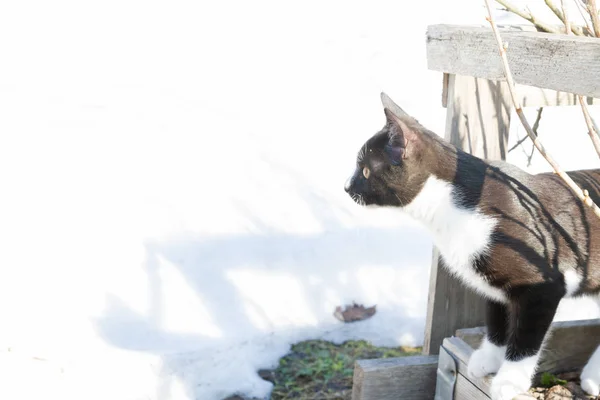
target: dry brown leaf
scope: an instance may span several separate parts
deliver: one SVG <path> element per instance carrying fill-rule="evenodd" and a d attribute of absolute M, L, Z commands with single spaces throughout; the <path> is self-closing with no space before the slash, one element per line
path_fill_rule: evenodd
<path fill-rule="evenodd" d="M 339 320 L 346 323 L 364 320 L 373 316 L 376 312 L 376 306 L 366 308 L 362 305 L 354 304 L 350 305 L 346 305 L 344 310 L 341 306 L 336 307 L 334 314 L 335 317 Z"/>

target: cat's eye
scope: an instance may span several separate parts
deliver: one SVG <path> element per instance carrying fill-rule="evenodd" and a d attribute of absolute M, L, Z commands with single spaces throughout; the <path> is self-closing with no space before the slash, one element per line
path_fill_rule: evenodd
<path fill-rule="evenodd" d="M 368 167 L 364 167 L 362 173 L 363 171 L 363 176 L 367 179 L 369 179 L 370 175 L 370 171 Z"/>

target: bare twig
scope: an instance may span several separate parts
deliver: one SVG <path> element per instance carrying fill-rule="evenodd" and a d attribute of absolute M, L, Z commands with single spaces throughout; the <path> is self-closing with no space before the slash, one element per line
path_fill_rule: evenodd
<path fill-rule="evenodd" d="M 540 107 L 539 111 L 538 109 L 538 114 L 535 121 L 534 122 L 532 129 L 536 137 L 538 137 L 538 133 L 539 123 L 540 123 L 543 109 L 543 107 Z M 528 162 L 528 167 L 531 166 L 532 160 L 534 153 L 535 148 L 536 147 L 532 146 L 530 154 L 529 154 L 527 162 Z M 526 138 L 528 137 L 527 135 Z"/>
<path fill-rule="evenodd" d="M 600 19 L 598 15 L 598 11 L 595 0 L 587 0 L 587 6 L 591 19 L 594 30 L 594 32 L 595 36 L 600 38 Z"/>
<path fill-rule="evenodd" d="M 571 25 L 568 12 L 568 8 L 565 5 L 565 0 L 561 0 L 561 4 L 563 16 L 564 17 L 563 21 L 565 25 L 565 31 L 568 36 L 571 32 Z M 546 0 L 549 1 L 551 0 Z"/>
<path fill-rule="evenodd" d="M 530 167 L 532 163 L 533 156 L 535 152 L 535 146 L 532 146 L 531 149 L 529 156 L 528 154 L 527 162 L 527 166 Z"/>
<path fill-rule="evenodd" d="M 581 15 L 586 25 L 589 36 L 593 36 L 593 32 L 594 32 L 590 22 L 588 19 L 589 14 L 588 12 L 586 17 L 587 7 L 583 4 L 581 0 L 575 0 L 575 3 L 579 12 Z"/>
<path fill-rule="evenodd" d="M 571 32 L 575 34 L 575 35 L 584 36 L 584 32 L 582 27 L 570 23 L 568 18 L 568 14 L 564 4 L 564 0 L 561 0 L 562 6 L 562 11 L 550 0 L 545 0 L 545 2 L 548 7 L 565 25 L 566 32 Z"/>
<path fill-rule="evenodd" d="M 506 48 L 503 43 L 493 16 L 490 0 L 484 0 L 489 14 L 487 19 L 490 23 L 498 45 L 510 94 L 517 113 L 528 135 L 539 152 L 544 156 L 555 172 L 566 184 L 569 188 L 584 204 L 592 209 L 596 216 L 600 218 L 600 209 L 592 200 L 587 190 L 583 190 L 562 170 L 558 164 L 545 149 L 538 137 L 536 137 L 523 112 L 518 98 L 516 94 L 515 84 L 511 73 L 506 54 Z"/>
<path fill-rule="evenodd" d="M 599 157 L 600 157 L 600 139 L 593 123 L 583 96 L 577 95 L 577 99 L 582 109 L 590 138 Z M 568 19 L 567 9 L 564 4 L 564 0 L 561 0 L 562 4 L 563 12 L 565 16 L 565 25 L 567 36 L 570 32 L 568 25 L 569 22 Z"/>
<path fill-rule="evenodd" d="M 528 11 L 519 8 L 511 3 L 507 0 L 495 0 L 499 3 L 505 7 L 509 11 L 525 19 L 535 25 L 539 29 L 546 32 L 553 33 L 560 33 L 560 31 L 553 26 L 537 19 L 533 14 Z"/>
<path fill-rule="evenodd" d="M 597 124 L 593 117 L 590 114 L 590 118 L 595 131 L 600 134 L 600 128 Z"/>
<path fill-rule="evenodd" d="M 538 108 L 538 113 L 532 129 L 536 137 L 538 136 L 537 129 L 538 129 L 541 118 L 542 117 L 543 107 Z M 508 150 L 509 153 L 515 149 L 529 138 L 530 137 L 526 136 L 521 139 L 514 145 Z"/>
<path fill-rule="evenodd" d="M 588 133 L 592 141 L 596 151 L 600 158 L 600 139 L 597 132 L 595 131 L 593 123 L 583 96 L 578 95 L 577 97 L 582 109 L 588 130 Z"/>

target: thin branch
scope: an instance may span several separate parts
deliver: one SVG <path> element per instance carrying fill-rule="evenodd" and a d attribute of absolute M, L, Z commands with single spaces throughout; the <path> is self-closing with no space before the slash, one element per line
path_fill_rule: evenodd
<path fill-rule="evenodd" d="M 591 19 L 594 30 L 594 32 L 595 36 L 600 38 L 600 19 L 598 13 L 598 11 L 595 0 L 587 0 L 587 6 Z"/>
<path fill-rule="evenodd" d="M 562 11 L 550 0 L 545 0 L 545 2 L 548 7 L 561 21 L 565 26 L 566 32 L 573 32 L 575 35 L 584 36 L 583 28 L 579 26 L 571 24 L 568 18 L 568 15 L 565 8 L 564 4 L 564 0 L 561 0 L 562 6 Z"/>
<path fill-rule="evenodd" d="M 588 133 L 596 151 L 600 158 L 600 139 L 594 125 L 588 110 L 587 105 L 585 101 L 583 96 L 577 94 L 577 99 L 582 109 L 584 116 L 585 121 L 588 128 Z M 564 4 L 564 0 L 561 0 L 564 14 L 566 19 L 565 20 L 565 26 L 567 35 L 569 35 L 570 31 L 568 28 L 568 17 L 567 10 Z"/>
<path fill-rule="evenodd" d="M 532 128 L 534 133 L 537 138 L 538 136 L 538 130 L 541 119 L 543 108 L 544 107 L 540 107 L 539 111 L 538 109 L 538 114 Z M 531 151 L 528 157 L 528 167 L 531 166 L 532 160 L 534 153 L 535 148 L 536 147 L 532 146 Z"/>
<path fill-rule="evenodd" d="M 558 164 L 545 149 L 538 137 L 536 137 L 523 112 L 518 98 L 516 94 L 515 84 L 511 73 L 506 54 L 507 45 L 503 44 L 502 40 L 495 22 L 493 16 L 490 0 L 484 0 L 489 14 L 487 19 L 490 23 L 496 39 L 499 48 L 506 79 L 513 103 L 517 113 L 528 135 L 539 152 L 544 156 L 555 172 L 566 184 L 569 188 L 584 204 L 592 209 L 596 216 L 600 218 L 600 209 L 592 200 L 587 190 L 583 190 L 562 170 Z"/>
<path fill-rule="evenodd" d="M 593 29 L 590 22 L 587 17 L 589 14 L 586 7 L 582 2 L 581 0 L 574 0 L 578 10 L 582 17 L 586 25 L 588 34 L 593 37 Z M 588 14 L 586 17 L 586 13 Z"/>
<path fill-rule="evenodd" d="M 597 124 L 593 117 L 590 114 L 590 118 L 595 131 L 600 134 L 600 128 Z"/>
<path fill-rule="evenodd" d="M 596 151 L 600 158 L 600 139 L 597 132 L 595 131 L 593 123 L 583 96 L 579 95 L 577 97 L 582 109 L 588 130 L 588 133 L 592 141 Z"/>
<path fill-rule="evenodd" d="M 556 27 L 539 20 L 531 13 L 527 11 L 520 9 L 516 6 L 511 3 L 507 0 L 495 0 L 499 3 L 505 7 L 509 11 L 525 19 L 533 24 L 538 28 L 543 31 L 551 33 L 561 33 Z"/>
<path fill-rule="evenodd" d="M 532 163 L 533 156 L 535 152 L 535 146 L 532 146 L 531 149 L 530 153 L 527 160 L 528 163 L 527 166 L 530 167 Z"/>
<path fill-rule="evenodd" d="M 541 107 L 538 110 L 537 116 L 532 129 L 536 137 L 539 136 L 537 132 L 542 115 L 543 109 L 545 108 Z M 509 153 L 515 149 L 519 146 L 529 138 L 530 137 L 526 136 L 521 139 L 514 145 L 508 150 Z"/>
<path fill-rule="evenodd" d="M 565 0 L 561 0 L 561 4 L 563 16 L 564 17 L 563 21 L 565 25 L 565 31 L 568 36 L 571 32 L 571 23 L 569 18 L 568 9 L 565 5 Z M 549 1 L 551 0 L 547 0 L 547 2 Z"/>

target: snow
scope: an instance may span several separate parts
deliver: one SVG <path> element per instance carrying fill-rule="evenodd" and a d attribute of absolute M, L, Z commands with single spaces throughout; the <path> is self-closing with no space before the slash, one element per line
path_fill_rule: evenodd
<path fill-rule="evenodd" d="M 396 0 L 361 1 L 176 1 L 165 3 L 127 0 L 93 3 L 63 0 L 7 3 L 0 18 L 0 54 L 0 186 L 0 262 L 0 354 L 0 398 L 123 399 L 183 399 L 220 400 L 236 391 L 263 399 L 271 387 L 257 376 L 256 369 L 273 367 L 294 342 L 318 337 L 338 342 L 359 337 L 380 345 L 413 345 L 422 343 L 432 243 L 422 228 L 394 210 L 362 210 L 342 191 L 360 145 L 385 122 L 378 97 L 382 89 L 429 128 L 442 134 L 446 115 L 440 104 L 441 74 L 426 70 L 424 34 L 428 23 L 481 23 L 484 9 L 467 2 L 413 2 L 410 9 Z M 561 162 L 572 167 L 595 164 L 595 155 L 574 152 L 586 139 L 578 110 L 560 110 L 543 117 L 540 129 Z M 342 325 L 332 316 L 335 306 L 354 301 L 379 308 L 372 320 Z M 568 306 L 559 318 L 596 316 L 596 305 L 590 302 Z M 514 161 L 523 164 L 522 152 L 514 151 Z M 579 121 L 576 130 L 565 126 L 571 119 Z M 524 135 L 516 125 L 511 140 Z M 536 158 L 534 168 L 544 168 Z"/>

